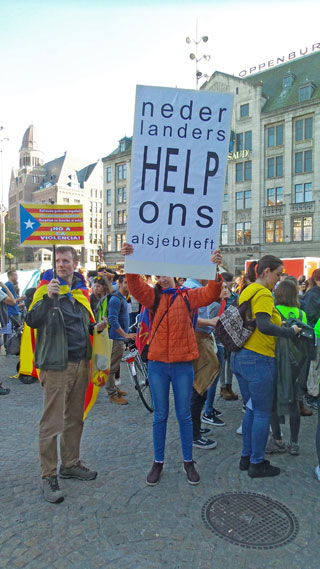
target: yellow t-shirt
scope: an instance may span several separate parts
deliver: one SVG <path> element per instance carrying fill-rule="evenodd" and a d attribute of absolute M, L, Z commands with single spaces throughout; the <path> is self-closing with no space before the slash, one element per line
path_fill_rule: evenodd
<path fill-rule="evenodd" d="M 241 293 L 239 300 L 239 305 L 251 298 L 255 293 L 255 295 L 251 302 L 252 315 L 253 319 L 257 313 L 261 312 L 269 314 L 271 318 L 270 321 L 273 325 L 281 326 L 281 317 L 274 305 L 273 297 L 271 291 L 267 288 L 260 284 L 252 283 Z M 275 357 L 275 352 L 276 338 L 262 333 L 256 328 L 248 340 L 244 345 L 244 348 L 266 356 Z"/>

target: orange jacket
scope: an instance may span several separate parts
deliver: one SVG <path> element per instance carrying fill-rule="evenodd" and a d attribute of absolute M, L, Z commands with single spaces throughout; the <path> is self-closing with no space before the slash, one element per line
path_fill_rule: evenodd
<path fill-rule="evenodd" d="M 161 361 L 166 363 L 191 361 L 199 357 L 198 349 L 194 331 L 188 309 L 184 299 L 181 295 L 177 295 L 174 301 L 171 305 L 172 294 L 161 294 L 159 305 L 154 318 L 150 335 L 151 343 L 149 347 L 148 358 L 150 360 Z M 221 282 L 213 281 L 209 281 L 205 287 L 193 289 L 188 289 L 188 299 L 191 309 L 193 309 L 208 305 L 219 298 L 221 287 Z M 152 310 L 154 305 L 155 297 L 154 289 L 145 283 L 138 274 L 127 274 L 127 281 L 130 293 L 143 305 Z"/>

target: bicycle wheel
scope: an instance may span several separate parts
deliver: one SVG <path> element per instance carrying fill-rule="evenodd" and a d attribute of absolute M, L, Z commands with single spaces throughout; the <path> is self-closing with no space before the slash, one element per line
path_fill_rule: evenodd
<path fill-rule="evenodd" d="M 141 362 L 144 367 L 143 362 L 135 361 L 135 366 L 136 374 L 132 376 L 135 383 L 135 387 L 142 402 L 148 411 L 152 413 L 153 411 L 153 406 L 152 397 L 151 393 L 147 374 L 146 369 L 141 368 Z"/>

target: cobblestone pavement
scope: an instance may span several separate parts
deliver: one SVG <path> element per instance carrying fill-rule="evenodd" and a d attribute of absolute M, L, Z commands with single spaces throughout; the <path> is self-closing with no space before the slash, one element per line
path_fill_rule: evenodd
<path fill-rule="evenodd" d="M 44 501 L 39 486 L 39 465 L 37 447 L 37 434 L 42 404 L 40 384 L 23 385 L 18 379 L 8 379 L 15 371 L 17 358 L 0 355 L 0 372 L 3 385 L 12 389 L 9 395 L 0 397 L 1 418 L 0 495 L 0 569 L 93 569 L 97 568 L 120 569 L 230 569 L 319 569 L 320 502 L 319 497 L 320 485 L 313 474 L 316 463 L 315 443 L 316 415 L 301 418 L 301 454 L 296 457 L 286 454 L 276 456 L 272 461 L 281 467 L 281 476 L 274 478 L 253 480 L 238 469 L 242 438 L 234 433 L 242 420 L 241 401 L 228 402 L 218 399 L 215 405 L 224 412 L 225 427 L 213 428 L 213 438 L 218 441 L 217 449 L 208 451 L 195 449 L 194 455 L 201 477 L 200 486 L 189 486 L 183 473 L 178 430 L 172 404 L 168 426 L 165 471 L 159 486 L 148 487 L 144 480 L 152 462 L 152 416 L 143 407 L 122 372 L 122 387 L 128 390 L 129 405 L 122 407 L 110 404 L 102 389 L 96 404 L 86 421 L 82 443 L 82 459 L 100 473 L 94 482 L 60 480 L 66 499 L 62 504 L 50 504 Z M 212 533 L 202 520 L 201 509 L 209 498 L 221 493 L 235 491 L 257 492 L 276 500 L 288 507 L 299 520 L 299 530 L 295 539 L 287 545 L 267 550 L 248 549 L 231 544 Z M 285 425 L 283 429 L 286 438 L 288 430 Z"/>

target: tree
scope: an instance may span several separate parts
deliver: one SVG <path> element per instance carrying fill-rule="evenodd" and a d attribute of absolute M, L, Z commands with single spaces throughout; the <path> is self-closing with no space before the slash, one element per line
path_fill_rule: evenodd
<path fill-rule="evenodd" d="M 6 218 L 5 221 L 5 254 L 7 258 L 11 258 L 9 256 L 10 253 L 14 257 L 16 257 L 17 261 L 21 260 L 23 257 L 23 249 L 19 247 L 20 241 L 20 233 L 16 221 Z"/>

